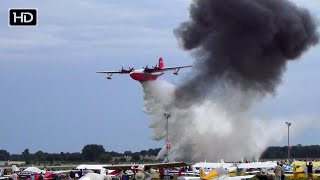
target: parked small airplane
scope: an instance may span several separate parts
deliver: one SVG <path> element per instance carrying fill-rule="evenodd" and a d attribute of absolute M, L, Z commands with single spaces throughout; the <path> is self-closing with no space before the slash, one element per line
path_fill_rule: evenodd
<path fill-rule="evenodd" d="M 0 180 L 10 179 L 11 177 L 11 173 L 8 174 L 4 172 L 7 171 L 7 168 L 0 168 Z M 12 165 L 12 167 L 10 168 L 12 168 L 11 172 L 16 172 L 17 173 L 21 171 L 14 165 Z"/>
<path fill-rule="evenodd" d="M 16 172 L 17 173 L 21 171 L 16 165 L 12 165 L 12 172 Z"/>
<path fill-rule="evenodd" d="M 179 179 L 190 180 L 225 180 L 234 180 L 249 179 L 255 176 L 255 175 L 236 176 L 231 177 L 230 175 L 229 177 L 228 171 L 220 167 L 221 168 L 216 168 L 211 170 L 211 171 L 206 174 L 202 168 L 199 168 L 200 176 L 201 177 L 189 177 L 185 176 L 185 177 Z"/>
<path fill-rule="evenodd" d="M 292 163 L 292 167 L 293 171 L 292 174 L 287 175 L 290 179 L 307 178 L 308 178 L 306 163 L 307 162 L 298 161 L 296 161 Z M 319 177 L 320 177 L 319 170 L 320 162 L 313 162 L 313 178 L 316 179 Z"/>
<path fill-rule="evenodd" d="M 81 165 L 76 168 L 77 169 L 81 169 L 85 168 L 86 169 L 95 168 L 91 170 L 100 169 L 102 169 L 97 173 L 88 173 L 79 179 L 81 180 L 100 180 L 107 179 L 114 176 L 118 176 L 123 171 L 130 170 L 134 171 L 138 171 L 142 170 L 142 171 L 151 169 L 151 168 L 155 169 L 164 168 L 170 168 L 187 166 L 187 164 L 183 162 L 172 162 L 170 163 L 160 163 L 140 164 L 127 164 L 107 165 Z M 104 173 L 104 174 L 100 172 L 108 172 L 108 174 Z M 115 172 L 112 175 L 111 172 Z M 115 174 L 116 172 L 119 174 Z"/>
<path fill-rule="evenodd" d="M 88 164 L 90 165 L 86 164 L 82 164 L 76 167 L 77 170 L 82 170 L 84 174 L 92 172 L 93 173 L 105 175 L 104 174 L 112 175 L 110 176 L 112 177 L 116 175 L 120 172 L 122 171 L 120 170 L 114 170 L 105 168 L 105 166 L 109 166 L 107 165 L 102 165 Z"/>
<path fill-rule="evenodd" d="M 183 68 L 187 68 L 192 66 L 184 66 L 168 67 L 164 67 L 164 62 L 162 58 L 160 56 L 159 60 L 158 65 L 152 66 L 152 68 L 150 68 L 147 66 L 142 69 L 139 69 L 135 70 L 134 68 L 124 69 L 122 66 L 121 70 L 117 71 L 100 71 L 95 73 L 103 73 L 107 75 L 106 78 L 110 80 L 111 79 L 113 74 L 130 74 L 131 78 L 139 82 L 156 80 L 159 76 L 163 75 L 165 71 L 174 71 L 173 74 L 178 75 L 179 70 Z"/>
<path fill-rule="evenodd" d="M 206 173 L 207 173 L 215 169 L 222 168 L 228 171 L 228 175 L 231 177 L 235 177 L 247 175 L 253 175 L 263 170 L 267 172 L 271 172 L 277 164 L 276 163 L 276 162 L 269 161 L 267 162 L 261 162 L 241 163 L 223 163 L 225 162 L 218 163 L 202 162 L 194 164 L 193 167 L 197 170 L 193 170 L 196 172 L 201 168 Z"/>
<path fill-rule="evenodd" d="M 4 168 L 0 168 L 0 180 L 3 180 L 11 178 L 9 176 L 5 176 L 4 173 L 5 168 L 4 170 Z"/>
<path fill-rule="evenodd" d="M 71 173 L 71 171 L 75 173 L 78 171 L 74 170 L 68 170 L 50 171 L 40 169 L 37 167 L 28 167 L 22 171 L 14 165 L 12 165 L 12 170 L 15 172 L 19 172 L 18 174 L 21 179 L 25 179 L 30 177 L 32 173 L 34 176 L 35 180 L 38 180 L 39 174 L 42 174 L 44 177 L 44 179 L 54 179 L 55 177 L 59 177 L 59 178 L 67 176 L 65 175 Z"/>
<path fill-rule="evenodd" d="M 206 172 L 208 172 L 214 169 L 222 167 L 225 169 L 229 169 L 235 165 L 234 163 L 226 163 L 222 162 L 217 163 L 207 162 L 200 162 L 193 165 L 193 167 L 197 169 L 201 168 Z"/>

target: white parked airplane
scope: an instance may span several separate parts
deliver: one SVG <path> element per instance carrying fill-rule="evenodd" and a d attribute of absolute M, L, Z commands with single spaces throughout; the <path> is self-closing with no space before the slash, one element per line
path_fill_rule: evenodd
<path fill-rule="evenodd" d="M 226 170 L 221 167 L 220 168 L 216 168 L 211 170 L 210 172 L 206 174 L 203 170 L 202 168 L 199 168 L 200 173 L 200 177 L 186 177 L 188 176 L 182 177 L 178 177 L 178 180 L 236 180 L 249 179 L 254 177 L 255 175 L 237 176 L 232 176 L 232 177 L 228 174 L 227 170 Z"/>
<path fill-rule="evenodd" d="M 237 169 L 273 169 L 277 164 L 278 163 L 271 161 L 267 161 L 269 162 L 261 162 L 243 163 L 227 163 L 221 162 L 223 163 L 218 163 L 202 162 L 194 164 L 193 167 L 199 169 L 197 168 L 202 168 L 204 171 L 205 172 L 211 171 L 213 169 L 220 168 L 222 167 L 223 169 L 231 171 Z"/>
<path fill-rule="evenodd" d="M 204 162 L 200 162 L 193 165 L 193 167 L 197 169 L 201 168 L 205 171 L 203 172 L 208 172 L 214 169 L 218 168 L 229 169 L 234 166 L 235 166 L 235 163 L 223 163 L 225 162 L 219 163 Z"/>
<path fill-rule="evenodd" d="M 10 179 L 9 178 L 9 176 L 5 176 L 4 173 L 4 169 L 2 168 L 0 168 L 0 180 Z"/>
<path fill-rule="evenodd" d="M 83 171 L 83 175 L 89 173 L 94 173 L 98 174 L 105 175 L 107 174 L 112 176 L 112 177 L 118 174 L 120 171 L 106 169 L 105 167 L 110 165 L 106 165 L 100 164 L 101 165 L 96 164 L 98 165 L 90 164 L 91 165 L 86 164 L 82 164 L 78 166 L 77 165 L 76 170 L 81 170 Z"/>

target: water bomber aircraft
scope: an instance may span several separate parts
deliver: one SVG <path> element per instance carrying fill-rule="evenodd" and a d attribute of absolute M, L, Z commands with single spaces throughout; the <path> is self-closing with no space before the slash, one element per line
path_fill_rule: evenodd
<path fill-rule="evenodd" d="M 106 78 L 110 80 L 112 79 L 112 75 L 115 74 L 129 74 L 131 77 L 133 79 L 140 82 L 148 81 L 152 81 L 157 79 L 159 77 L 164 74 L 165 71 L 173 71 L 173 74 L 178 75 L 179 70 L 183 68 L 188 68 L 192 66 L 184 66 L 168 67 L 164 67 L 164 62 L 161 56 L 157 65 L 153 66 L 150 68 L 147 66 L 142 69 L 137 69 L 137 70 L 133 68 L 125 69 L 122 66 L 121 70 L 117 71 L 99 71 L 95 73 L 101 73 L 106 74 Z"/>

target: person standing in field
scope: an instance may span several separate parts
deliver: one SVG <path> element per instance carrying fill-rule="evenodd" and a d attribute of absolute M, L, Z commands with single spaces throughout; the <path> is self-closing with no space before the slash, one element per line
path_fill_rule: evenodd
<path fill-rule="evenodd" d="M 307 164 L 307 160 L 306 163 L 307 169 L 308 179 L 313 180 L 313 165 L 311 161 L 309 161 L 309 165 Z"/>
<path fill-rule="evenodd" d="M 12 175 L 9 177 L 13 180 L 18 180 L 18 176 L 16 172 L 14 171 Z"/>
<path fill-rule="evenodd" d="M 281 170 L 281 180 L 285 180 L 285 166 L 284 168 L 283 163 L 280 164 L 280 165 L 282 169 Z"/>
<path fill-rule="evenodd" d="M 282 167 L 281 167 L 279 162 L 277 162 L 277 166 L 275 166 L 274 170 L 275 176 L 275 180 L 281 180 L 281 177 Z"/>

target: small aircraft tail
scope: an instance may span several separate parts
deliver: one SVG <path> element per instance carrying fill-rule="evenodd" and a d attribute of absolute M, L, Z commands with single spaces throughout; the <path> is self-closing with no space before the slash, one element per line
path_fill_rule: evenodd
<path fill-rule="evenodd" d="M 20 170 L 16 165 L 12 165 L 12 172 L 19 172 Z"/>
<path fill-rule="evenodd" d="M 199 167 L 200 176 L 201 180 L 202 178 L 203 180 L 206 175 L 201 167 L 200 169 Z"/>
<path fill-rule="evenodd" d="M 164 68 L 164 63 L 162 57 L 160 57 L 159 60 L 158 66 L 160 69 Z"/>
<path fill-rule="evenodd" d="M 213 169 L 207 174 L 206 175 L 202 168 L 199 169 L 200 174 L 200 178 L 203 180 L 206 180 L 213 179 L 219 176 L 221 174 L 216 170 L 220 170 L 218 169 Z"/>
<path fill-rule="evenodd" d="M 296 166 L 293 162 L 293 179 L 297 179 L 297 175 L 298 177 L 296 170 Z"/>

